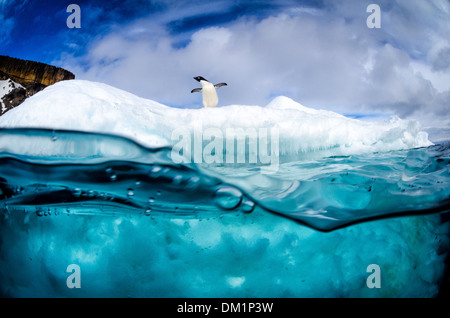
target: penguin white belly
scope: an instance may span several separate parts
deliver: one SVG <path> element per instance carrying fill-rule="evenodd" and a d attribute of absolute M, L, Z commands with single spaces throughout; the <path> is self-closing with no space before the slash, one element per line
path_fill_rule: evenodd
<path fill-rule="evenodd" d="M 214 85 L 213 85 L 209 83 L 205 83 L 202 88 L 203 101 L 203 105 L 206 107 L 216 107 L 218 103 L 218 96 L 215 89 Z"/>

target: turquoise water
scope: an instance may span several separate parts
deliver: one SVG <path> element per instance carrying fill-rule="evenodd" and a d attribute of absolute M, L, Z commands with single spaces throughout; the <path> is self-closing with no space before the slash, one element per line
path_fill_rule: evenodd
<path fill-rule="evenodd" d="M 270 174 L 261 173 L 261 166 L 253 164 L 217 165 L 172 163 L 170 148 L 149 149 L 122 137 L 100 134 L 32 129 L 1 129 L 0 134 L 0 211 L 1 215 L 0 268 L 1 291 L 4 296 L 27 297 L 279 297 L 431 297 L 438 295 L 446 267 L 445 262 L 448 252 L 448 223 L 442 218 L 450 209 L 450 143 L 444 143 L 424 148 L 354 155 L 280 160 L 277 172 Z M 82 270 L 82 287 L 73 289 L 66 286 L 68 264 L 78 264 Z M 382 288 L 367 288 L 367 266 L 375 263 L 381 267 Z"/>

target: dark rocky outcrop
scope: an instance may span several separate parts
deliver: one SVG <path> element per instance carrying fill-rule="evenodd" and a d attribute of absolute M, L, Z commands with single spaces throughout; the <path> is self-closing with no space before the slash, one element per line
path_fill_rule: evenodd
<path fill-rule="evenodd" d="M 73 79 L 75 78 L 74 74 L 61 68 L 42 63 L 14 58 L 0 55 L 0 71 L 7 74 L 15 81 L 22 84 L 23 83 L 37 83 L 48 86 L 60 81 Z"/>
<path fill-rule="evenodd" d="M 8 94 L 0 97 L 0 101 L 2 104 L 0 108 L 0 115 L 4 113 L 8 110 L 19 105 L 27 98 L 42 90 L 46 87 L 52 85 L 57 82 L 65 80 L 70 80 L 75 78 L 74 74 L 64 69 L 43 63 L 19 59 L 6 56 L 0 55 L 0 80 L 9 80 L 8 84 L 11 90 Z M 20 84 L 17 88 L 14 83 Z"/>

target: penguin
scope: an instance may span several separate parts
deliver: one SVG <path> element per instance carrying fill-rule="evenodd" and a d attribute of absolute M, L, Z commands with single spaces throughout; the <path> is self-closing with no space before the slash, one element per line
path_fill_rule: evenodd
<path fill-rule="evenodd" d="M 219 83 L 215 85 L 205 79 L 201 76 L 197 76 L 193 78 L 202 84 L 202 88 L 196 88 L 191 91 L 191 93 L 198 92 L 202 92 L 203 99 L 203 103 L 204 107 L 216 107 L 218 102 L 218 97 L 215 89 L 223 86 L 227 86 L 227 84 L 225 83 Z"/>

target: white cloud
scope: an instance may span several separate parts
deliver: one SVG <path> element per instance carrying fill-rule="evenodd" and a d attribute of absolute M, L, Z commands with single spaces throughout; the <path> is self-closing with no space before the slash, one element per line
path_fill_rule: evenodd
<path fill-rule="evenodd" d="M 203 28 L 192 34 L 187 45 L 183 47 L 174 46 L 180 35 L 171 35 L 155 17 L 136 21 L 92 43 L 86 55 L 80 58 L 63 57 L 59 63 L 74 72 L 78 78 L 100 81 L 128 90 L 140 96 L 178 107 L 201 105 L 201 95 L 189 93 L 197 84 L 191 77 L 201 75 L 214 82 L 226 81 L 229 86 L 219 90 L 220 104 L 253 104 L 264 105 L 276 95 L 286 95 L 308 106 L 331 109 L 343 113 L 381 112 L 425 119 L 428 126 L 435 120 L 445 127 L 450 127 L 450 123 L 440 117 L 450 117 L 448 107 L 450 87 L 445 87 L 445 81 L 449 80 L 450 58 L 449 23 L 450 11 L 446 1 L 432 1 L 425 4 L 421 1 L 399 1 L 395 4 L 382 2 L 382 29 L 368 29 L 365 23 L 368 15 L 364 4 L 353 5 L 350 10 L 349 2 L 335 2 L 325 10 L 286 10 L 287 14 L 280 14 L 260 20 L 249 17 L 239 19 L 222 27 Z"/>

